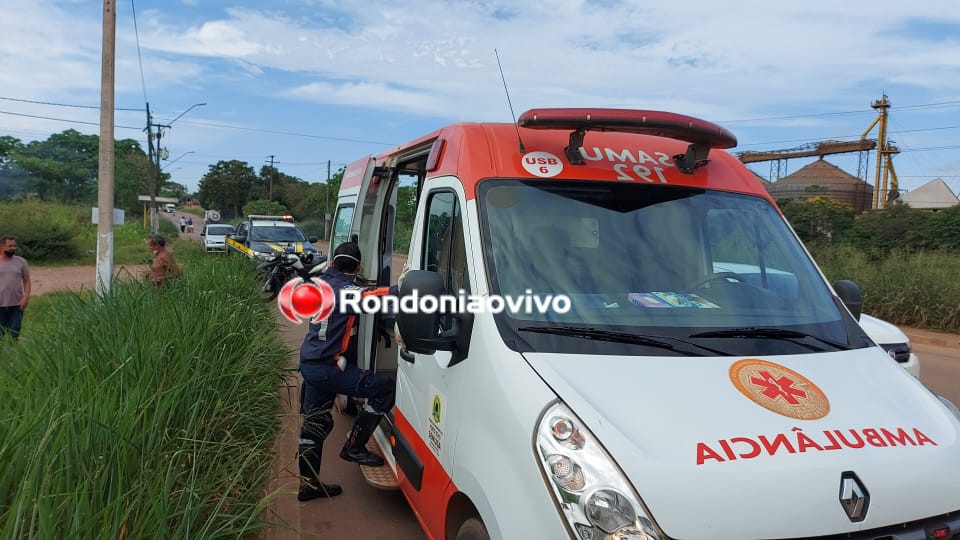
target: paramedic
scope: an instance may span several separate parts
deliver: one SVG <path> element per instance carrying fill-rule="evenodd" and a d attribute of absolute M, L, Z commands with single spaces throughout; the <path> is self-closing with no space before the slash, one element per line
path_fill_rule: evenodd
<path fill-rule="evenodd" d="M 339 454 L 342 459 L 373 467 L 381 466 L 385 463 L 380 456 L 366 449 L 366 444 L 384 414 L 393 407 L 395 383 L 393 379 L 357 367 L 356 334 L 358 313 L 343 312 L 335 299 L 334 309 L 327 319 L 310 324 L 300 350 L 300 371 L 304 380 L 301 396 L 301 412 L 304 416 L 298 444 L 298 462 L 301 479 L 298 500 L 305 501 L 320 497 L 332 497 L 343 493 L 339 485 L 320 482 L 318 476 L 321 460 L 323 442 L 332 430 L 334 422 L 331 412 L 335 396 L 339 394 L 367 399 L 356 419 L 348 440 Z M 360 249 L 356 243 L 350 242 L 339 245 L 332 256 L 330 268 L 319 277 L 332 288 L 336 300 L 344 289 L 357 289 L 363 296 L 397 294 L 396 287 L 367 288 L 362 289 L 353 282 L 360 269 Z"/>

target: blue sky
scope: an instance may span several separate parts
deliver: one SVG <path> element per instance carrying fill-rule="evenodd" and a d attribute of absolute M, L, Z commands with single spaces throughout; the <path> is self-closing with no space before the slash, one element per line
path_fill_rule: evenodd
<path fill-rule="evenodd" d="M 827 138 L 858 138 L 876 116 L 869 104 L 886 92 L 892 103 L 890 137 L 903 151 L 894 161 L 903 188 L 910 190 L 939 175 L 957 192 L 960 186 L 960 14 L 954 0 L 925 0 L 922 4 L 882 0 L 789 2 L 689 0 L 683 3 L 599 1 L 404 0 L 351 2 L 323 0 L 223 1 L 191 0 L 134 0 L 144 75 L 141 79 L 131 0 L 117 0 L 117 108 L 142 108 L 147 100 L 159 121 L 169 121 L 195 103 L 206 102 L 182 117 L 163 135 L 169 158 L 164 170 L 193 190 L 209 165 L 221 159 L 241 159 L 258 168 L 274 154 L 279 170 L 314 183 L 326 179 L 328 159 L 335 169 L 362 156 L 380 152 L 450 123 L 462 121 L 511 121 L 493 49 L 498 49 L 517 114 L 536 107 L 613 107 L 667 110 L 717 121 L 738 135 L 741 150 L 780 149 Z M 0 97 L 93 106 L 99 103 L 101 2 L 96 0 L 5 0 L 0 32 Z M 69 128 L 97 134 L 97 126 L 11 115 L 15 113 L 97 123 L 98 111 L 0 99 L 0 132 L 29 141 Z M 144 140 L 145 112 L 117 111 L 117 136 Z M 856 175 L 856 155 L 827 158 Z M 763 176 L 769 173 L 768 163 L 752 167 Z M 809 161 L 791 160 L 790 173 Z"/>

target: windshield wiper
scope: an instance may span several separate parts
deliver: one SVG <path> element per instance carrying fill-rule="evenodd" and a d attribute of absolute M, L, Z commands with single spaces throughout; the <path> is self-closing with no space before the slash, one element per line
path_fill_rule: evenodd
<path fill-rule="evenodd" d="M 694 344 L 681 339 L 667 336 L 648 336 L 623 332 L 605 330 L 589 327 L 549 326 L 527 326 L 516 329 L 520 331 L 549 334 L 605 341 L 640 345 L 669 350 L 694 356 L 704 356 L 704 354 L 685 347 L 679 348 L 673 344 L 662 340 L 669 339 L 723 356 L 727 356 L 730 354 L 710 348 Z"/>
<path fill-rule="evenodd" d="M 798 331 L 775 328 L 742 327 L 729 329 L 696 333 L 689 336 L 691 338 L 745 338 L 778 339 L 788 340 L 816 351 L 822 352 L 826 350 L 806 343 L 791 341 L 795 339 L 811 338 L 839 350 L 851 350 L 850 346 L 836 342 L 811 334 Z"/>

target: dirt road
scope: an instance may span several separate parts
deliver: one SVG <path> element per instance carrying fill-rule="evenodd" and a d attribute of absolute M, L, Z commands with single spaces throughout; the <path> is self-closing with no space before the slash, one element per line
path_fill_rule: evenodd
<path fill-rule="evenodd" d="M 32 288 L 31 295 L 40 295 L 50 292 L 68 290 L 75 291 L 95 289 L 96 279 L 96 267 L 92 265 L 86 266 L 52 267 L 30 267 L 30 275 Z M 130 280 L 141 279 L 148 269 L 147 265 L 119 265 L 114 268 L 114 276 L 120 280 Z"/>

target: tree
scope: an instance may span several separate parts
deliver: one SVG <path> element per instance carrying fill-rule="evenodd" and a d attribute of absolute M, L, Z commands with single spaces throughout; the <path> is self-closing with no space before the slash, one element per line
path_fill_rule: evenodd
<path fill-rule="evenodd" d="M 11 154 L 16 154 L 22 152 L 25 146 L 20 140 L 14 137 L 4 135 L 6 136 L 0 136 L 0 165 L 4 164 L 8 161 Z"/>
<path fill-rule="evenodd" d="M 116 142 L 115 151 L 115 159 L 114 198 L 116 206 L 134 215 L 142 215 L 143 209 L 143 203 L 137 199 L 139 195 L 148 195 L 150 175 L 155 174 L 155 168 L 137 141 L 130 139 L 125 139 Z"/>
<path fill-rule="evenodd" d="M 817 196 L 805 200 L 797 199 L 785 201 L 780 204 L 784 215 L 797 233 L 804 242 L 823 241 L 836 242 L 841 241 L 853 224 L 855 213 L 852 207 L 827 197 Z"/>
<path fill-rule="evenodd" d="M 913 208 L 898 200 L 881 210 L 868 212 L 857 218 L 850 232 L 850 238 L 857 246 L 872 252 L 873 256 L 883 256 L 895 249 L 915 250 L 924 246 L 926 242 L 924 235 L 929 214 L 921 210 Z"/>
<path fill-rule="evenodd" d="M 33 141 L 18 151 L 12 152 L 9 157 L 17 162 L 32 178 L 31 189 L 39 194 L 41 199 L 68 202 L 91 202 L 95 199 L 98 164 L 99 137 L 95 135 L 84 135 L 72 128 L 61 133 L 52 135 L 45 141 Z"/>
<path fill-rule="evenodd" d="M 243 207 L 250 199 L 251 189 L 258 180 L 253 168 L 245 162 L 237 160 L 226 161 L 222 160 L 211 166 L 200 182 L 198 196 L 202 206 L 209 209 L 220 209 L 225 212 L 229 212 L 232 217 L 238 217 Z"/>
<path fill-rule="evenodd" d="M 960 206 L 956 205 L 933 213 L 929 218 L 924 236 L 930 241 L 931 246 L 940 249 L 946 249 L 954 251 L 960 251 Z"/>
<path fill-rule="evenodd" d="M 264 215 L 285 215 L 289 214 L 289 210 L 279 202 L 262 199 L 258 199 L 250 201 L 243 206 L 243 215 L 250 215 L 257 214 Z"/>

